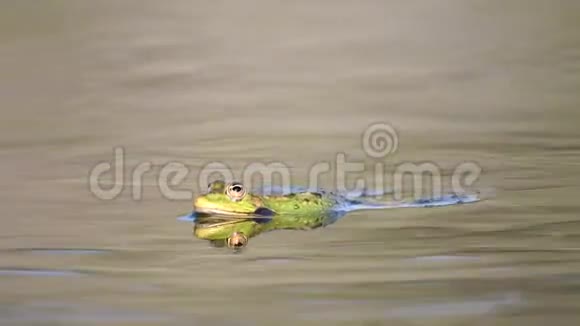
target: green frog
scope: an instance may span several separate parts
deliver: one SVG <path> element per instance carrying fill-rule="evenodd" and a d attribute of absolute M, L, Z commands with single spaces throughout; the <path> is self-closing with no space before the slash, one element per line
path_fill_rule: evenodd
<path fill-rule="evenodd" d="M 474 202 L 480 199 L 475 195 L 450 195 L 434 199 L 426 199 L 409 202 L 399 202 L 385 203 L 372 201 L 363 193 L 357 196 L 346 196 L 322 191 L 318 192 L 304 191 L 270 195 L 262 195 L 249 192 L 244 185 L 238 182 L 229 183 L 219 180 L 209 184 L 207 193 L 197 197 L 194 202 L 194 211 L 189 217 L 194 221 L 194 235 L 199 238 L 208 240 L 217 246 L 224 245 L 234 248 L 244 247 L 250 238 L 267 231 L 282 229 L 308 230 L 331 224 L 349 212 L 357 210 L 414 207 L 426 207 L 443 206 Z"/>

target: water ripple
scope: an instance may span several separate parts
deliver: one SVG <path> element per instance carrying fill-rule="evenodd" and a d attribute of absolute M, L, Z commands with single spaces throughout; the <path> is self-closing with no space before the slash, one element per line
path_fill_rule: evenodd
<path fill-rule="evenodd" d="M 85 273 L 77 271 L 71 270 L 45 269 L 38 269 L 16 268 L 0 268 L 0 276 L 22 276 L 45 277 L 70 277 L 72 276 L 77 277 L 85 275 Z"/>

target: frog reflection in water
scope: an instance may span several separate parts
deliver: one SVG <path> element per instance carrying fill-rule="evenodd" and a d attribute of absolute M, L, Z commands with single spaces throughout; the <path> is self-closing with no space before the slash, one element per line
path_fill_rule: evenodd
<path fill-rule="evenodd" d="M 196 198 L 194 204 L 194 233 L 196 237 L 209 240 L 215 245 L 226 245 L 232 248 L 240 248 L 245 246 L 250 238 L 263 232 L 280 229 L 297 229 L 306 230 L 328 225 L 349 212 L 357 210 L 414 207 L 424 207 L 445 206 L 478 201 L 479 197 L 472 195 L 450 195 L 435 199 L 427 199 L 410 202 L 399 202 L 383 203 L 365 199 L 363 194 L 356 198 L 321 192 L 299 192 L 280 195 L 261 195 L 249 193 L 241 183 L 236 182 L 227 184 L 222 181 L 215 181 L 208 186 L 208 192 Z"/>

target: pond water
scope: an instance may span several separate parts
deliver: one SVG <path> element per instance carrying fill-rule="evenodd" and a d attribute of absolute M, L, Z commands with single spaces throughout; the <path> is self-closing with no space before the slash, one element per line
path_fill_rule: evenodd
<path fill-rule="evenodd" d="M 580 321 L 580 92 L 580 4 L 572 1 L 442 1 L 292 1 L 197 2 L 187 1 L 7 1 L 0 4 L 0 92 L 2 116 L 0 120 L 1 200 L 0 231 L 0 325 L 200 325 L 295 325 L 544 325 L 549 322 L 576 326 Z M 336 188 L 337 159 L 365 163 L 366 169 L 348 174 L 346 185 L 352 188 L 356 178 L 383 178 L 388 188 L 399 164 L 431 163 L 439 168 L 447 185 L 456 167 L 469 161 L 482 169 L 472 188 L 487 194 L 483 201 L 467 205 L 353 212 L 328 227 L 307 231 L 278 231 L 260 234 L 238 255 L 193 237 L 191 224 L 176 218 L 189 212 L 209 163 L 220 164 L 239 178 L 249 165 L 279 162 L 290 171 L 292 185 L 309 186 L 312 167 L 328 163 L 331 171 L 320 176 L 320 187 Z M 388 155 L 372 158 L 360 143 L 366 127 L 382 121 L 395 128 L 399 146 Z M 96 194 L 90 183 L 91 172 L 103 162 L 115 162 L 114 149 L 123 150 L 123 176 L 105 172 L 98 181 L 105 192 Z M 173 184 L 166 173 L 168 162 L 188 169 L 185 177 Z M 142 168 L 143 178 L 134 178 L 135 167 Z"/>

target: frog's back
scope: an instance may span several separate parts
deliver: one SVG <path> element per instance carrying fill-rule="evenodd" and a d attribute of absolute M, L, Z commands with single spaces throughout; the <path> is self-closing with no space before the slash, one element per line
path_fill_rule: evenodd
<path fill-rule="evenodd" d="M 337 203 L 336 199 L 318 192 L 300 192 L 277 196 L 264 196 L 263 199 L 264 205 L 279 214 L 294 214 L 323 213 L 332 209 Z"/>

